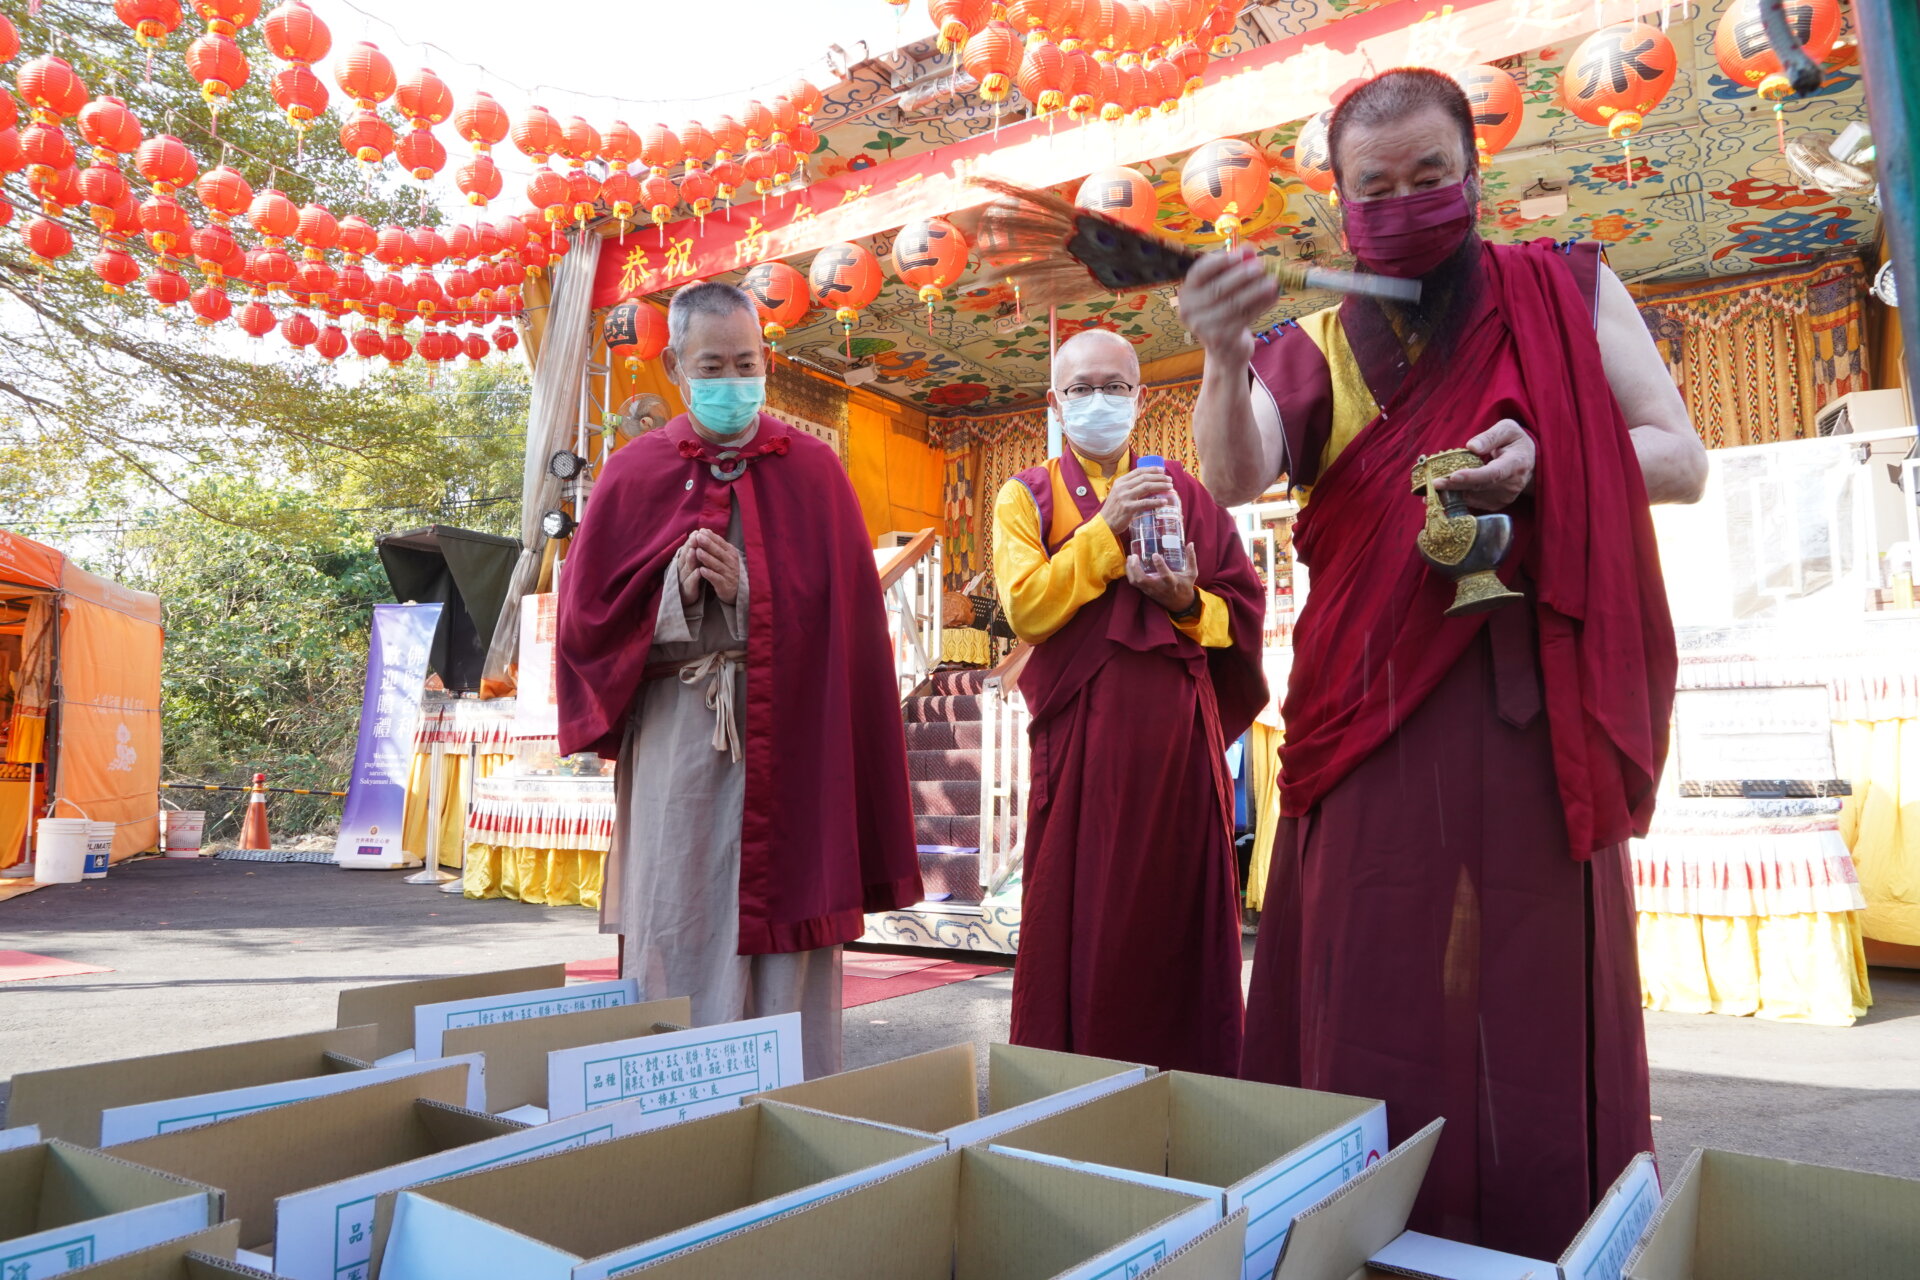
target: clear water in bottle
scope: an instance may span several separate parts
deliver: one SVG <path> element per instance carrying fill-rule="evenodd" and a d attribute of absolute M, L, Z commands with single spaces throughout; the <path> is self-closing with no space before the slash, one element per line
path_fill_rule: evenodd
<path fill-rule="evenodd" d="M 1152 556 L 1157 552 L 1164 558 L 1169 568 L 1176 572 L 1185 572 L 1185 550 L 1184 521 L 1176 495 L 1169 504 L 1136 516 L 1130 526 L 1131 554 L 1138 557 L 1144 569 L 1152 570 Z M 1155 454 L 1139 458 L 1136 465 L 1141 468 L 1166 466 L 1165 459 Z"/>

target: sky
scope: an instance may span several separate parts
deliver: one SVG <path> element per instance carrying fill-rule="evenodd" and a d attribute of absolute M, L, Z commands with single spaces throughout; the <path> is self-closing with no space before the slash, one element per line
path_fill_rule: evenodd
<path fill-rule="evenodd" d="M 402 79 L 419 66 L 430 67 L 451 87 L 457 104 L 476 88 L 492 93 L 516 120 L 526 105 L 537 102 L 562 119 L 578 113 L 601 129 L 619 118 L 638 129 L 657 120 L 677 128 L 685 119 L 716 116 L 765 91 L 769 95 L 803 73 L 823 88 L 833 81 L 824 59 L 829 45 L 838 43 L 856 62 L 933 31 L 922 0 L 899 12 L 885 0 L 631 0 L 621 5 L 589 0 L 339 0 L 309 0 L 332 31 L 335 57 L 364 39 L 381 47 Z M 496 150 L 495 157 L 509 176 L 527 173 L 530 164 L 507 144 Z M 443 128 L 454 168 L 465 157 L 465 144 Z M 336 86 L 330 60 L 318 68 L 331 91 Z"/>

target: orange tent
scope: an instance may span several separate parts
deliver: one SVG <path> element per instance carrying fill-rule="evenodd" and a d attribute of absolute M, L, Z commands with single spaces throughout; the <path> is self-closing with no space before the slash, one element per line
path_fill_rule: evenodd
<path fill-rule="evenodd" d="M 158 785 L 161 761 L 161 659 L 164 630 L 157 596 L 124 588 L 81 569 L 57 550 L 0 530 L 0 678 L 0 699 L 9 705 L 4 763 L 0 768 L 0 869 L 26 857 L 28 829 L 36 813 L 115 823 L 114 862 L 155 847 L 158 840 Z"/>

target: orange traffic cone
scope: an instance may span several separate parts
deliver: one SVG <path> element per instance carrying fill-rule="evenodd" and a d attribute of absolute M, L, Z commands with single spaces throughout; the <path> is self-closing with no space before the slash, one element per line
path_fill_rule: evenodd
<path fill-rule="evenodd" d="M 243 850 L 267 850 L 271 848 L 268 827 L 264 785 L 265 781 L 264 773 L 255 773 L 243 823 L 240 845 Z"/>

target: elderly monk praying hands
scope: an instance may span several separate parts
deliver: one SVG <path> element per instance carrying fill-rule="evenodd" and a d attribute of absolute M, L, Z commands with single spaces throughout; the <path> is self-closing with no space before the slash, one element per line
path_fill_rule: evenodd
<path fill-rule="evenodd" d="M 1016 634 L 1035 647 L 1019 679 L 1032 716 L 1029 816 L 1023 867 L 1022 932 L 1014 983 L 1011 1038 L 1015 1043 L 1224 1075 L 1237 1069 L 1242 1015 L 1240 930 L 1226 749 L 1267 701 L 1260 657 L 1264 595 L 1230 516 L 1176 463 L 1139 466 L 1132 442 L 1141 374 L 1131 343 L 1111 332 L 1091 329 L 1059 346 L 1048 398 L 1070 445 L 1059 456 L 1008 481 L 995 500 L 994 565 L 998 589 Z M 1130 523 L 1170 502 L 1180 507 L 1188 540 L 1183 555 L 1129 550 Z"/>
<path fill-rule="evenodd" d="M 1242 1073 L 1249 1078 L 1386 1099 L 1395 1142 L 1442 1115 L 1447 1124 L 1411 1224 L 1424 1231 L 1536 1257 L 1556 1257 L 1630 1157 L 1653 1146 L 1626 839 L 1646 831 L 1664 758 L 1677 662 L 1648 503 L 1698 499 L 1706 456 L 1626 290 L 1589 245 L 1488 245 L 1474 232 L 1481 197 L 1470 105 L 1452 79 L 1428 70 L 1393 70 L 1359 87 L 1334 110 L 1329 139 L 1345 238 L 1363 269 L 1423 282 L 1417 305 L 1354 299 L 1258 336 L 1248 331 L 1277 295 L 1249 253 L 1213 255 L 1194 266 L 1181 292 L 1182 315 L 1208 354 L 1194 428 L 1207 486 L 1225 503 L 1254 499 L 1283 474 L 1304 503 L 1293 537 L 1313 584 L 1295 635 L 1281 762 L 1282 809 L 1249 997 Z M 1499 575 L 1526 599 L 1474 617 L 1445 618 L 1454 587 L 1415 551 L 1424 512 L 1409 479 L 1417 458 L 1464 446 L 1486 461 L 1439 482 L 1482 510 L 1508 512 L 1514 539 Z"/>
<path fill-rule="evenodd" d="M 562 572 L 556 657 L 561 749 L 617 756 L 617 820 L 602 896 L 602 930 L 623 934 L 626 975 L 638 979 L 643 1000 L 688 995 L 699 1026 L 797 1010 L 809 1078 L 840 1070 L 842 1018 L 840 945 L 864 932 L 863 913 L 905 907 L 921 898 L 898 695 L 874 555 L 851 485 L 832 449 L 764 412 L 766 349 L 752 299 L 732 286 L 708 281 L 681 289 L 670 306 L 665 371 L 679 384 L 690 412 L 625 444 L 608 460 Z"/>

